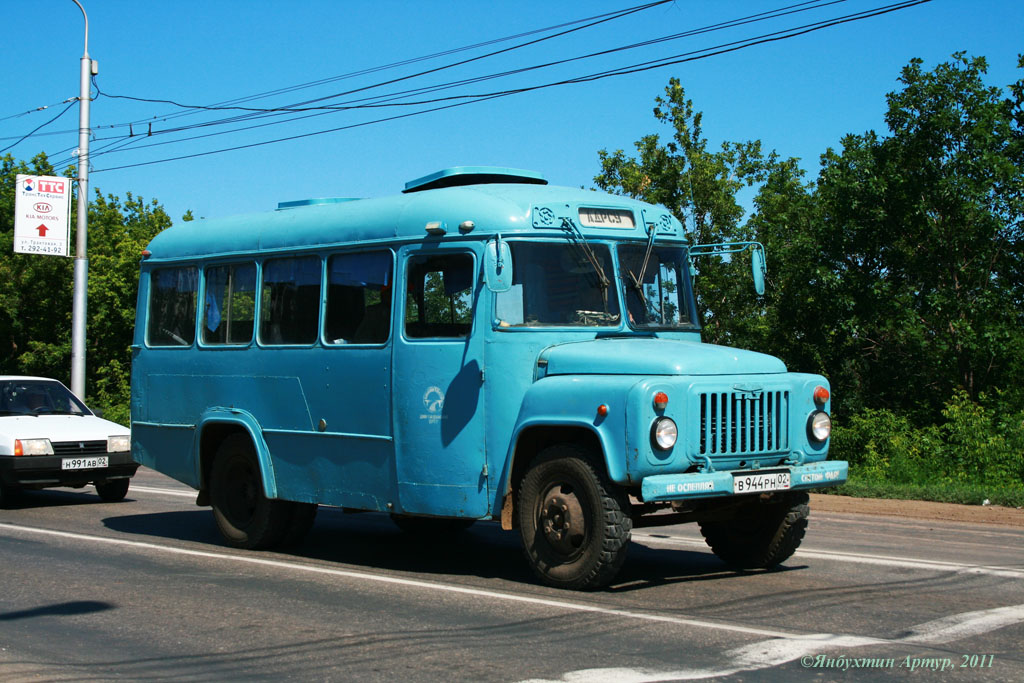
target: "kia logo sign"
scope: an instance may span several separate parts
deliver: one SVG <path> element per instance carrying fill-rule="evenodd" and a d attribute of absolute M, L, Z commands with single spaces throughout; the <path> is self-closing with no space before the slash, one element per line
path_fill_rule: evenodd
<path fill-rule="evenodd" d="M 53 209 L 52 205 L 44 202 L 39 202 L 34 205 L 34 210 L 38 213 L 50 213 Z"/>

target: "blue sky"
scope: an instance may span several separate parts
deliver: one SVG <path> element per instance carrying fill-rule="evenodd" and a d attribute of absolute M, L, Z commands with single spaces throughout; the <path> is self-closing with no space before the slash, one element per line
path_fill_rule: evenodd
<path fill-rule="evenodd" d="M 675 75 L 704 116 L 704 133 L 714 147 L 724 140 L 762 139 L 765 148 L 800 158 L 813 178 L 820 154 L 847 133 L 884 129 L 885 94 L 896 88 L 900 69 L 916 56 L 930 68 L 959 50 L 989 58 L 988 83 L 1001 87 L 1024 76 L 1016 67 L 1017 54 L 1024 51 L 1024 4 L 1015 0 L 943 0 L 701 60 L 590 82 L 547 88 L 391 121 L 224 153 L 119 169 L 125 166 L 348 126 L 438 105 L 335 111 L 298 121 L 188 141 L 181 138 L 283 119 L 282 115 L 242 124 L 199 127 L 174 134 L 166 131 L 242 114 L 238 111 L 204 112 L 105 96 L 116 95 L 208 105 L 370 69 L 641 5 L 641 0 L 487 2 L 483 1 L 311 0 L 301 2 L 258 0 L 165 1 L 83 0 L 90 22 L 90 55 L 99 62 L 100 97 L 92 103 L 92 188 L 123 197 L 127 192 L 161 202 L 175 221 L 187 210 L 204 217 L 273 210 L 279 201 L 328 196 L 382 196 L 400 191 L 406 181 L 454 165 L 493 165 L 539 170 L 554 184 L 590 187 L 599 168 L 597 150 L 632 149 L 633 142 L 649 132 L 670 133 L 652 117 L 653 100 Z M 50 0 L 44 3 L 3 3 L 5 69 L 0 75 L 0 149 L 57 115 L 77 93 L 83 31 L 82 15 L 70 0 Z M 499 73 L 641 42 L 796 4 L 798 0 L 678 0 L 570 34 L 393 85 L 362 91 L 361 97 Z M 845 0 L 787 16 L 468 85 L 419 98 L 484 93 L 538 85 L 667 57 L 888 5 L 896 0 Z M 377 84 L 551 35 L 552 31 L 244 103 L 249 107 L 279 107 Z M 76 104 L 59 119 L 9 151 L 21 159 L 45 150 L 58 163 L 76 146 L 78 111 Z M 44 104 L 49 109 L 17 117 Z"/>

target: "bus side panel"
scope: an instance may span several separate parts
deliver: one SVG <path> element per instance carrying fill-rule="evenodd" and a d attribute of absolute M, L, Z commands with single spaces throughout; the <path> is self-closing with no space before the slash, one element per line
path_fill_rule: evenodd
<path fill-rule="evenodd" d="M 265 430 L 263 435 L 272 456 L 279 498 L 301 502 L 314 502 L 357 509 L 387 511 L 387 503 L 397 498 L 394 488 L 393 445 L 390 439 L 357 437 L 328 433 Z"/>
<path fill-rule="evenodd" d="M 156 424 L 134 420 L 131 426 L 132 448 L 132 457 L 137 462 L 194 488 L 200 488 L 198 465 L 193 453 L 193 445 L 195 438 L 195 425 L 174 425 Z"/>

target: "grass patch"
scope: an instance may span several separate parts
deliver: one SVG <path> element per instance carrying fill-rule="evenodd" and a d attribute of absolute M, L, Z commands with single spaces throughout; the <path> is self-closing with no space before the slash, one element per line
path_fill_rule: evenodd
<path fill-rule="evenodd" d="M 898 483 L 861 478 L 853 476 L 847 483 L 841 486 L 818 491 L 816 492 L 865 498 L 916 500 L 973 505 L 982 505 L 986 499 L 990 504 L 1017 508 L 1024 507 L 1024 487 L 997 487 L 967 483 L 945 483 L 941 482 L 918 484 Z"/>

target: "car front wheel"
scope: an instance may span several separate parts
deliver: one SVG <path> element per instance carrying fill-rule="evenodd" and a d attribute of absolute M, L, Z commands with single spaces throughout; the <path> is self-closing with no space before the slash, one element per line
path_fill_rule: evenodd
<path fill-rule="evenodd" d="M 95 484 L 96 491 L 100 498 L 105 502 L 117 502 L 124 499 L 129 489 L 129 479 L 125 478 Z"/>

